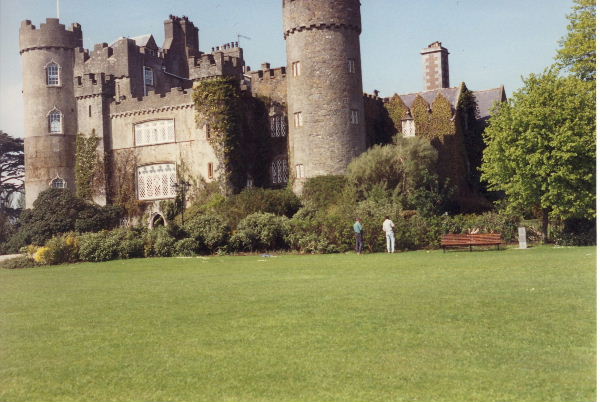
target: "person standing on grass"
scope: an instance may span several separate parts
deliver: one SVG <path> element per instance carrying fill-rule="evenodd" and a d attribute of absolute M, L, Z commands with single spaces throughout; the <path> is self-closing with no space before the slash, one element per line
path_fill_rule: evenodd
<path fill-rule="evenodd" d="M 363 238 L 363 226 L 360 218 L 356 218 L 356 222 L 354 223 L 353 227 L 355 234 L 356 240 L 356 244 L 355 248 L 356 252 L 360 255 L 362 252 L 364 243 Z"/>
<path fill-rule="evenodd" d="M 394 253 L 395 251 L 395 241 L 394 230 L 395 226 L 393 222 L 390 220 L 389 216 L 386 216 L 382 226 L 383 231 L 385 232 L 386 238 L 386 242 L 387 252 L 390 253 Z"/>

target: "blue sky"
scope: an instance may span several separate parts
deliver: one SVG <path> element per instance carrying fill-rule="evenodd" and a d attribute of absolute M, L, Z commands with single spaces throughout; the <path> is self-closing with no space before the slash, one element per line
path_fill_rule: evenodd
<path fill-rule="evenodd" d="M 423 90 L 422 67 L 419 51 L 430 43 L 439 40 L 450 52 L 450 80 L 452 86 L 465 82 L 470 89 L 479 90 L 505 85 L 508 95 L 521 86 L 521 76 L 540 72 L 553 62 L 558 40 L 566 34 L 566 16 L 573 4 L 568 0 L 362 0 L 363 32 L 361 36 L 364 90 L 370 93 L 376 88 L 384 96 Z M 163 41 L 163 21 L 171 14 L 188 16 L 200 30 L 200 46 L 203 51 L 220 44 L 237 40 L 237 33 L 247 36 L 252 40 L 242 40 L 247 64 L 256 70 L 265 60 L 276 66 L 285 65 L 285 44 L 282 33 L 281 0 L 119 0 L 60 0 L 60 18 L 62 23 L 78 22 L 82 25 L 85 48 L 93 48 L 94 43 L 111 42 L 121 36 L 135 36 L 152 32 L 160 46 Z M 0 129 L 18 137 L 23 135 L 22 87 L 20 58 L 18 52 L 18 32 L 20 21 L 28 18 L 37 26 L 48 17 L 56 17 L 56 0 L 0 0 Z"/>

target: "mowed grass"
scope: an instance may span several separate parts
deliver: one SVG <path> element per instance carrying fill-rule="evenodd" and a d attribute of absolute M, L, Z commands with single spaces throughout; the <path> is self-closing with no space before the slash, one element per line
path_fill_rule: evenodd
<path fill-rule="evenodd" d="M 255 256 L 182 259 L 145 259 L 0 272 L 0 401 L 502 401 L 591 401 L 596 399 L 595 248 L 563 248 L 541 247 L 532 249 L 476 252 L 414 252 L 398 254 L 301 256 L 287 255 L 275 258 Z"/>

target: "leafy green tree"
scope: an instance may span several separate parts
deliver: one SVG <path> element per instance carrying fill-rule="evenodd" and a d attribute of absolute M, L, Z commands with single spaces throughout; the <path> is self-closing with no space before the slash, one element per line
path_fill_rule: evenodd
<path fill-rule="evenodd" d="M 560 65 L 567 70 L 572 72 L 578 77 L 584 80 L 595 80 L 596 72 L 596 9 L 595 0 L 575 0 L 572 11 L 568 16 L 569 22 L 567 35 L 559 42 L 560 46 L 556 58 Z"/>
<path fill-rule="evenodd" d="M 484 151 L 483 177 L 490 185 L 491 189 L 505 192 L 508 210 L 513 212 L 534 211 L 541 217 L 543 233 L 547 238 L 549 218 L 561 220 L 576 217 L 590 219 L 595 217 L 595 131 L 596 127 L 595 104 L 595 86 L 593 82 L 583 81 L 574 76 L 561 77 L 556 70 L 548 70 L 542 74 L 530 76 L 524 80 L 524 87 L 515 92 L 512 99 L 496 107 L 484 136 L 487 147 Z"/>

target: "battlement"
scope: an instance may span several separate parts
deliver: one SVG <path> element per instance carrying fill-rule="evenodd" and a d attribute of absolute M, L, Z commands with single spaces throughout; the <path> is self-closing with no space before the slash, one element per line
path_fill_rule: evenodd
<path fill-rule="evenodd" d="M 40 24 L 38 29 L 30 20 L 26 20 L 21 23 L 19 34 L 20 53 L 35 49 L 48 48 L 62 48 L 71 49 L 83 46 L 81 25 L 77 23 L 72 24 L 68 29 L 64 24 L 60 24 L 59 20 L 55 18 L 47 18 L 45 23 Z"/>
<path fill-rule="evenodd" d="M 284 66 L 277 68 L 271 68 L 270 63 L 262 63 L 262 70 L 250 71 L 249 73 L 253 82 L 260 80 L 269 79 L 285 79 L 286 75 L 286 67 Z"/>
<path fill-rule="evenodd" d="M 359 0 L 283 0 L 284 26 L 284 39 L 297 32 L 319 29 L 339 29 L 355 31 L 360 34 L 362 29 Z"/>
<path fill-rule="evenodd" d="M 87 73 L 82 76 L 76 76 L 75 78 L 74 87 L 75 97 L 78 98 L 100 95 L 114 96 L 115 84 L 115 77 L 111 74 L 100 73 L 98 74 Z"/>
<path fill-rule="evenodd" d="M 190 79 L 201 79 L 219 76 L 241 76 L 244 72 L 243 50 L 239 47 L 231 47 L 236 42 L 232 42 L 229 48 L 225 45 L 214 48 L 215 50 L 211 53 L 206 53 L 196 57 L 191 57 L 188 59 L 190 72 Z"/>
<path fill-rule="evenodd" d="M 111 115 L 133 113 L 145 113 L 159 109 L 162 110 L 167 110 L 179 107 L 188 107 L 193 106 L 192 91 L 188 89 L 180 88 L 173 88 L 169 91 L 162 93 L 155 93 L 152 91 L 148 91 L 148 95 L 143 97 L 128 97 L 122 96 L 121 99 L 115 101 L 111 106 Z"/>

